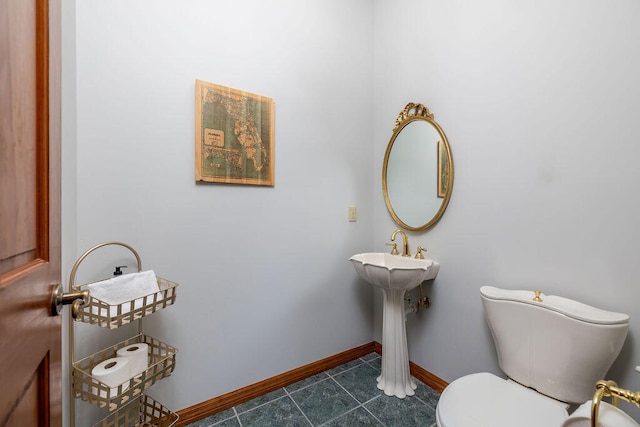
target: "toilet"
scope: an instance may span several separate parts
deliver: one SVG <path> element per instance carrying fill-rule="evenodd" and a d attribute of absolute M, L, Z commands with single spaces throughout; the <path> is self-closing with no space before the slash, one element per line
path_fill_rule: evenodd
<path fill-rule="evenodd" d="M 629 315 L 598 309 L 563 297 L 546 295 L 524 290 L 506 290 L 484 285 L 480 291 L 486 319 L 494 341 L 500 368 L 507 375 L 506 380 L 488 372 L 470 374 L 451 382 L 442 393 L 436 409 L 436 421 L 438 427 L 472 427 L 476 426 L 507 427 L 561 427 L 569 415 L 569 405 L 582 404 L 593 397 L 596 381 L 603 379 L 620 352 L 628 331 Z"/>

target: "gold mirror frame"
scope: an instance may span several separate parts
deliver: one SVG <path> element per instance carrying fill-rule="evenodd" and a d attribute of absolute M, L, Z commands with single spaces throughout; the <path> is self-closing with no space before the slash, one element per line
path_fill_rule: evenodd
<path fill-rule="evenodd" d="M 396 224 L 405 229 L 412 231 L 426 230 L 436 224 L 442 216 L 448 205 L 452 192 L 454 176 L 454 168 L 452 154 L 448 140 L 443 130 L 434 120 L 434 115 L 423 104 L 409 103 L 397 117 L 392 136 L 388 144 L 384 157 L 382 175 L 384 200 L 388 210 Z M 417 226 L 409 225 L 400 218 L 392 206 L 389 194 L 387 181 L 389 158 L 397 138 L 407 125 L 417 121 L 424 121 L 431 125 L 440 136 L 438 143 L 437 164 L 433 165 L 427 164 L 423 169 L 415 171 L 415 175 L 418 176 L 431 168 L 436 168 L 437 174 L 437 187 L 434 192 L 435 197 L 443 199 L 436 213 L 429 219 L 430 213 L 425 214 L 425 223 Z"/>

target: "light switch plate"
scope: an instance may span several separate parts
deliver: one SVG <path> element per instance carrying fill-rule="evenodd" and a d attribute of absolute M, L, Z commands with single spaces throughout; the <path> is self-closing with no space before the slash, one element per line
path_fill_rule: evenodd
<path fill-rule="evenodd" d="M 348 211 L 348 216 L 349 222 L 356 222 L 357 220 L 357 210 L 356 206 L 349 206 Z"/>

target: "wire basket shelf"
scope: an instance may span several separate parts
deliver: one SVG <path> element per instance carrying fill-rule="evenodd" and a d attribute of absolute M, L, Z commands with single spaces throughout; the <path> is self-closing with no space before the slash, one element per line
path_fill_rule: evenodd
<path fill-rule="evenodd" d="M 102 407 L 108 407 L 109 411 L 114 411 L 120 406 L 130 403 L 158 380 L 171 375 L 175 367 L 175 358 L 177 349 L 161 341 L 146 335 L 140 334 L 91 355 L 74 363 L 72 373 L 73 389 L 75 397 Z M 113 388 L 92 376 L 91 371 L 97 365 L 106 360 L 116 356 L 116 352 L 123 347 L 139 343 L 146 343 L 148 347 L 148 355 L 149 359 L 148 368 L 140 374 Z"/>
<path fill-rule="evenodd" d="M 141 395 L 125 406 L 114 412 L 97 423 L 92 427 L 141 427 L 146 426 L 169 427 L 176 425 L 179 417 L 162 405 L 147 395 Z"/>
<path fill-rule="evenodd" d="M 80 307 L 76 321 L 87 323 L 110 329 L 115 329 L 139 319 L 174 304 L 176 299 L 176 292 L 178 284 L 162 278 L 157 277 L 159 291 L 118 305 L 110 305 L 95 297 L 91 297 L 89 303 Z M 85 289 L 90 284 L 86 284 L 78 286 L 73 286 L 72 290 L 77 292 Z"/>

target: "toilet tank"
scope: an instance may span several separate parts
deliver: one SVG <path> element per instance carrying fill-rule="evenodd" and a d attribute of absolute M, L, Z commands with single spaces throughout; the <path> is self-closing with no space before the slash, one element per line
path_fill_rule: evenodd
<path fill-rule="evenodd" d="M 545 395 L 567 403 L 582 403 L 592 398 L 596 381 L 603 379 L 620 352 L 628 331 L 629 315 L 606 311 L 558 296 L 540 295 L 542 302 L 534 302 L 535 292 L 522 290 L 505 290 L 484 285 L 480 290 L 486 318 L 495 343 L 500 368 L 510 378 Z"/>

